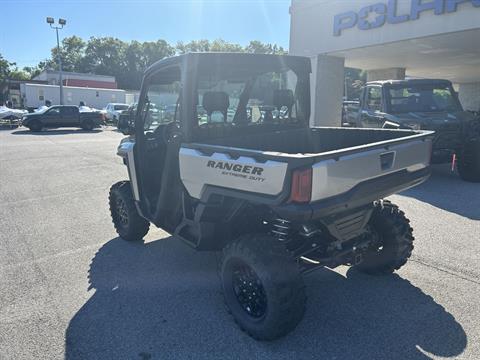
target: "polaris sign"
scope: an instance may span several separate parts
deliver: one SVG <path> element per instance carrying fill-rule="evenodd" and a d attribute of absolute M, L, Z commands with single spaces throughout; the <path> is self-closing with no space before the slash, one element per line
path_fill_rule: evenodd
<path fill-rule="evenodd" d="M 475 7 L 480 7 L 480 0 L 411 0 L 410 9 L 410 13 L 401 14 L 397 14 L 397 0 L 388 0 L 388 3 L 378 3 L 361 8 L 358 12 L 352 11 L 339 14 L 334 17 L 334 21 L 333 30 L 334 36 L 340 36 L 343 30 L 357 26 L 359 30 L 367 30 L 382 27 L 385 23 L 392 24 L 396 24 L 418 19 L 423 11 L 433 11 L 435 15 L 441 15 L 447 13 L 452 13 L 457 11 L 457 6 L 462 3 L 470 3 Z"/>

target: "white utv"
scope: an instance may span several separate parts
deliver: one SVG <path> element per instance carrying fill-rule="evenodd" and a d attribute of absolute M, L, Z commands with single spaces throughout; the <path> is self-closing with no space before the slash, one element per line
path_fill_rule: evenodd
<path fill-rule="evenodd" d="M 223 251 L 220 273 L 225 301 L 239 327 L 257 340 L 274 340 L 292 331 L 304 316 L 306 297 L 302 274 L 320 267 L 334 268 L 340 265 L 350 265 L 367 274 L 388 274 L 404 265 L 412 252 L 414 239 L 409 221 L 398 207 L 383 198 L 421 183 L 429 177 L 433 132 L 395 129 L 309 128 L 310 106 L 310 59 L 301 57 L 245 54 L 204 53 L 178 56 L 155 63 L 145 72 L 138 108 L 131 112 L 130 123 L 122 130 L 128 137 L 122 140 L 118 152 L 128 169 L 130 181 L 123 181 L 111 186 L 109 200 L 113 223 L 120 237 L 132 241 L 142 240 L 151 222 L 198 250 Z M 162 111 L 173 103 L 176 107 L 173 117 Z"/>

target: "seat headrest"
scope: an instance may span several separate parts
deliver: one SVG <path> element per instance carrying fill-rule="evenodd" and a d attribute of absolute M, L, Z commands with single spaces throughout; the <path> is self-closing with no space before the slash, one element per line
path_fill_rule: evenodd
<path fill-rule="evenodd" d="M 227 93 L 218 91 L 207 92 L 203 94 L 202 106 L 206 111 L 209 116 L 214 112 L 217 111 L 224 113 L 226 112 L 229 106 L 229 97 Z"/>
<path fill-rule="evenodd" d="M 278 109 L 282 108 L 284 106 L 290 109 L 294 104 L 295 102 L 293 91 L 290 89 L 285 89 L 281 90 L 274 90 L 273 95 L 273 105 Z"/>

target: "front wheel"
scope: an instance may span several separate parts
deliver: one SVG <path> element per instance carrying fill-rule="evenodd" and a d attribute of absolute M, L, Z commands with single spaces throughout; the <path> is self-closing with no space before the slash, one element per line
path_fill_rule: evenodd
<path fill-rule="evenodd" d="M 42 123 L 38 120 L 33 120 L 28 124 L 28 128 L 33 132 L 39 132 L 41 131 L 43 127 Z"/>
<path fill-rule="evenodd" d="M 461 179 L 465 181 L 472 182 L 480 182 L 480 139 L 474 139 L 476 140 L 471 140 L 466 143 L 459 157 L 457 164 L 457 170 Z"/>
<path fill-rule="evenodd" d="M 303 280 L 297 264 L 282 244 L 272 236 L 261 234 L 253 234 L 240 237 L 226 246 L 223 252 L 223 257 L 220 269 L 222 285 L 225 302 L 230 312 L 240 328 L 257 340 L 274 340 L 287 334 L 295 328 L 303 317 L 305 310 L 306 297 Z"/>
<path fill-rule="evenodd" d="M 398 207 L 387 200 L 375 201 L 373 213 L 369 223 L 374 238 L 371 246 L 364 255 L 363 261 L 359 264 L 353 267 L 362 272 L 374 275 L 390 274 L 394 271 L 399 269 L 406 263 L 412 252 L 414 239 L 413 234 L 413 230 L 410 226 L 409 221 Z"/>
<path fill-rule="evenodd" d="M 127 181 L 122 181 L 113 185 L 110 190 L 109 199 L 110 210 L 112 219 L 115 229 L 119 236 L 128 241 L 133 241 L 142 240 L 149 230 L 149 222 L 140 216 L 137 211 L 134 201 L 130 183 Z"/>

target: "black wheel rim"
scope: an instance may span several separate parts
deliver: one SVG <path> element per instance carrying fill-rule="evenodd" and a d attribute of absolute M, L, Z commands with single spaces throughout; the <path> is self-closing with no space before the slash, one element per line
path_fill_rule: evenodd
<path fill-rule="evenodd" d="M 235 267 L 232 274 L 232 280 L 233 290 L 238 302 L 244 311 L 250 316 L 257 319 L 262 317 L 265 315 L 267 308 L 267 300 L 262 282 L 252 268 L 245 264 L 242 264 Z"/>
<path fill-rule="evenodd" d="M 116 204 L 117 210 L 118 220 L 122 226 L 124 226 L 128 225 L 128 213 L 126 204 L 124 200 L 120 198 L 117 198 Z"/>

